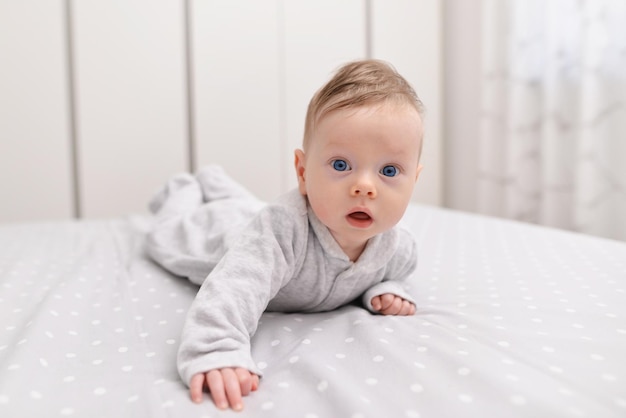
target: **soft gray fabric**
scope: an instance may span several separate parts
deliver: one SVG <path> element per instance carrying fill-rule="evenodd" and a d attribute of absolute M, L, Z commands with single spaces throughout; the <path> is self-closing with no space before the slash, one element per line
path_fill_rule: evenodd
<path fill-rule="evenodd" d="M 288 193 L 273 204 L 265 206 L 231 180 L 218 167 L 207 167 L 196 176 L 180 175 L 173 178 L 151 206 L 157 210 L 157 221 L 148 239 L 148 253 L 160 264 L 171 271 L 202 285 L 190 309 L 183 331 L 178 358 L 179 373 L 187 385 L 194 374 L 224 367 L 243 367 L 257 374 L 262 374 L 250 355 L 250 338 L 255 333 L 260 316 L 265 310 L 285 312 L 319 312 L 333 310 L 366 294 L 365 306 L 372 311 L 371 298 L 384 293 L 391 293 L 413 301 L 401 284 L 414 271 L 417 261 L 415 241 L 407 231 L 396 228 L 370 239 L 363 253 L 356 262 L 350 261 L 327 229 L 318 219 L 297 190 Z"/>

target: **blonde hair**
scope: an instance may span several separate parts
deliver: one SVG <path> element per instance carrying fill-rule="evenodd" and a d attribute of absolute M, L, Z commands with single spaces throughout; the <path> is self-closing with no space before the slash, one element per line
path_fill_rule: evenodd
<path fill-rule="evenodd" d="M 328 82 L 319 90 L 315 94 L 309 103 L 305 123 L 305 129 L 303 141 L 303 147 L 306 149 L 315 126 L 324 116 L 335 110 L 347 108 L 354 108 L 367 105 L 392 101 L 401 104 L 407 104 L 411 106 L 422 116 L 424 112 L 423 104 L 412 87 L 395 69 L 391 64 L 379 60 L 368 59 L 348 63 L 342 66 Z"/>

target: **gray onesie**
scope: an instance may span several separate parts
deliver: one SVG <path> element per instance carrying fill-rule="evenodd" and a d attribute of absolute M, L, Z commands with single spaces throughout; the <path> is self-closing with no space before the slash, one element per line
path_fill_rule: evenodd
<path fill-rule="evenodd" d="M 370 300 L 375 296 L 390 292 L 413 302 L 401 284 L 414 270 L 417 262 L 416 243 L 408 232 L 397 227 L 370 239 L 364 251 L 356 262 L 350 261 L 327 229 L 312 211 L 305 198 L 296 189 L 269 205 L 265 205 L 225 175 L 219 167 L 208 166 L 195 175 L 181 175 L 174 177 L 150 205 L 156 216 L 156 221 L 147 241 L 148 252 L 155 261 L 174 273 L 188 278 L 201 286 L 187 316 L 178 353 L 178 367 L 182 380 L 188 385 L 193 375 L 200 372 L 227 367 L 241 367 L 262 375 L 251 357 L 250 338 L 256 330 L 261 314 L 266 310 L 286 312 L 316 312 L 332 310 L 361 297 L 366 308 L 373 311 Z"/>

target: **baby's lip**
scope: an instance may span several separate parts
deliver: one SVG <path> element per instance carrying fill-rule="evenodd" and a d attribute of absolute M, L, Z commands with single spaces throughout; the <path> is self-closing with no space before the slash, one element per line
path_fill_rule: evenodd
<path fill-rule="evenodd" d="M 373 223 L 373 219 L 370 212 L 364 208 L 355 208 L 348 213 L 346 217 L 348 221 L 352 226 L 360 228 L 364 228 L 368 227 Z"/>
<path fill-rule="evenodd" d="M 351 213 L 347 216 L 360 220 L 366 220 L 371 219 L 371 216 L 366 213 L 367 212 L 360 211 L 356 211 Z"/>
<path fill-rule="evenodd" d="M 372 215 L 370 211 L 366 208 L 361 207 L 357 207 L 350 210 L 347 216 L 352 217 L 358 219 L 371 219 Z"/>

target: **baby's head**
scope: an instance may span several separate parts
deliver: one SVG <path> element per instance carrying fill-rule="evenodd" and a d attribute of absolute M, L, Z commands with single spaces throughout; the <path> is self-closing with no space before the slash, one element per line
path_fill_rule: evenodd
<path fill-rule="evenodd" d="M 370 59 L 347 63 L 338 70 L 332 78 L 319 90 L 315 93 L 308 106 L 305 122 L 305 130 L 303 140 L 303 148 L 306 152 L 316 126 L 320 120 L 334 110 L 367 106 L 387 104 L 400 106 L 404 105 L 413 107 L 421 119 L 425 110 L 423 104 L 410 84 L 389 64 L 383 61 Z M 421 155 L 422 137 L 419 137 L 419 147 Z"/>
<path fill-rule="evenodd" d="M 344 252 L 354 261 L 358 258 L 370 238 L 391 228 L 399 221 L 406 209 L 421 168 L 419 162 L 423 132 L 421 115 L 424 108 L 412 87 L 389 65 L 379 61 L 367 60 L 350 63 L 342 67 L 331 80 L 315 94 L 309 105 L 305 126 L 303 149 L 295 151 L 295 166 L 301 194 L 305 195 L 314 213 L 329 230 Z"/>

